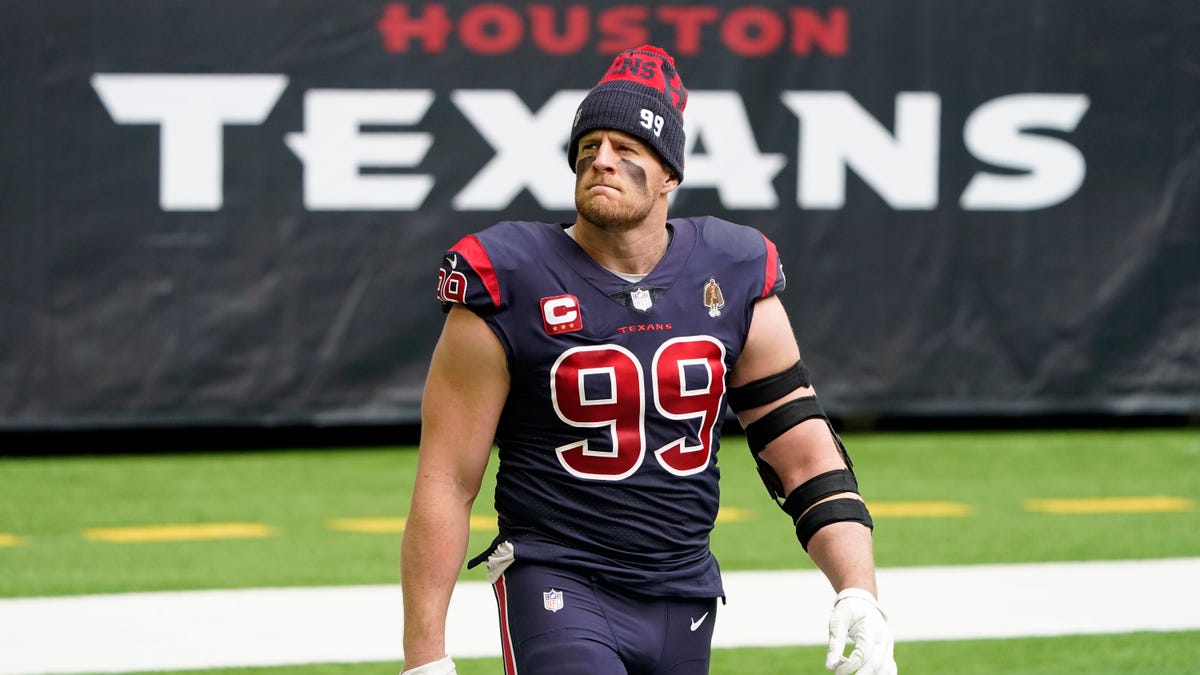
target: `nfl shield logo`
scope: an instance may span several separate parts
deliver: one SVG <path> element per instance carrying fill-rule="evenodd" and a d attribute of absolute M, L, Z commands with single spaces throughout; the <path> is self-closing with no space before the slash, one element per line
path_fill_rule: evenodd
<path fill-rule="evenodd" d="M 649 290 L 640 288 L 632 291 L 630 295 L 633 308 L 640 311 L 646 311 L 651 307 L 652 302 Z"/>
<path fill-rule="evenodd" d="M 556 612 L 562 609 L 564 605 L 563 592 L 553 589 L 543 593 L 544 605 L 545 609 L 552 612 Z"/>

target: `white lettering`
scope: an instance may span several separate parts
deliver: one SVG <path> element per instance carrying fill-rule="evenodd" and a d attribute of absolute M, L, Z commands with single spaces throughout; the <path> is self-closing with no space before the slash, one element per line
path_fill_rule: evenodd
<path fill-rule="evenodd" d="M 1069 132 L 1074 130 L 1089 106 L 1089 98 L 1080 94 L 1021 94 L 1002 97 L 985 103 L 969 116 L 964 128 L 964 144 L 976 158 L 997 166 L 1021 170 L 1020 175 L 1003 175 L 980 172 L 973 177 L 961 196 L 960 205 L 967 210 L 1030 210 L 1044 208 L 1060 203 L 1074 194 L 1081 186 L 1086 173 L 1086 161 L 1078 149 L 1064 140 L 1025 132 L 1029 129 L 1050 129 Z"/>
<path fill-rule="evenodd" d="M 643 108 L 640 112 L 641 125 L 645 128 L 652 131 L 656 137 L 661 137 L 661 132 L 666 120 L 661 116 L 656 114 L 649 109 Z"/>
<path fill-rule="evenodd" d="M 845 205 L 845 172 L 851 168 L 890 205 L 898 209 L 931 209 L 937 206 L 940 108 L 938 94 L 926 92 L 904 92 L 896 95 L 894 137 L 847 93 L 840 91 L 810 92 L 788 92 L 782 93 L 782 100 L 800 119 L 797 202 L 802 208 L 839 209 Z"/>
<path fill-rule="evenodd" d="M 546 323 L 550 325 L 558 325 L 575 321 L 579 317 L 577 301 L 573 297 L 558 297 L 545 300 L 542 305 L 543 317 Z"/>
<path fill-rule="evenodd" d="M 688 189 L 715 188 L 723 206 L 732 209 L 772 209 L 778 207 L 778 197 L 771 182 L 786 162 L 784 155 L 760 152 L 741 97 L 733 91 L 692 91 L 689 96 L 688 114 L 684 117 L 687 148 L 685 172 L 686 180 L 680 187 Z M 703 147 L 703 155 L 691 152 L 698 143 Z"/>
<path fill-rule="evenodd" d="M 257 125 L 264 120 L 287 85 L 288 79 L 282 75 L 181 75 L 159 74 L 94 74 L 90 81 L 109 113 L 118 124 L 160 124 L 160 206 L 165 211 L 212 211 L 221 209 L 223 201 L 223 126 L 228 124 Z"/>
<path fill-rule="evenodd" d="M 451 99 L 497 153 L 452 200 L 455 210 L 498 210 L 506 207 L 526 188 L 544 209 L 571 209 L 574 205 L 573 186 L 574 177 L 569 168 L 564 150 L 570 135 L 569 121 L 587 92 L 567 90 L 557 92 L 534 116 L 516 93 L 508 90 L 458 91 L 451 93 Z"/>
<path fill-rule="evenodd" d="M 433 142 L 433 135 L 426 133 L 361 132 L 363 124 L 411 125 L 421 121 L 434 99 L 434 92 L 427 90 L 313 90 L 304 94 L 305 132 L 287 134 L 286 143 L 304 164 L 304 202 L 309 210 L 416 210 L 434 186 L 434 178 L 427 174 L 360 174 L 363 167 L 392 169 L 415 167 L 422 161 Z"/>
<path fill-rule="evenodd" d="M 412 126 L 422 122 L 436 99 L 434 90 L 316 89 L 304 93 L 304 130 L 286 134 L 285 143 L 304 164 L 303 199 L 308 210 L 416 210 L 423 207 L 436 182 L 434 174 L 411 171 L 425 162 L 435 139 L 431 133 L 363 129 L 371 125 Z M 798 119 L 795 204 L 806 209 L 841 209 L 846 203 L 846 173 L 853 171 L 892 208 L 910 210 L 938 208 L 941 100 L 935 92 L 901 92 L 895 96 L 894 131 L 890 131 L 844 91 L 784 91 L 780 98 Z M 233 75 L 94 74 L 91 85 L 116 123 L 160 125 L 160 206 L 167 211 L 214 211 L 223 207 L 223 126 L 262 124 L 288 85 L 288 77 L 275 74 Z M 958 201 L 963 210 L 1034 210 L 1069 200 L 1081 187 L 1088 168 L 1082 152 L 1068 140 L 1039 132 L 1074 132 L 1090 105 L 1087 95 L 1024 93 L 988 100 L 967 117 L 962 134 L 967 153 L 995 168 L 974 173 Z M 563 150 L 570 133 L 569 120 L 586 90 L 559 90 L 534 113 L 512 90 L 455 90 L 450 98 L 495 153 L 450 201 L 456 211 L 501 211 L 526 190 L 547 211 L 573 209 L 573 178 Z M 789 155 L 761 151 L 741 95 L 734 91 L 692 91 L 686 123 L 686 189 L 713 189 L 725 209 L 774 210 L 781 202 L 773 184 Z M 641 121 L 656 130 L 658 116 L 641 114 Z"/>

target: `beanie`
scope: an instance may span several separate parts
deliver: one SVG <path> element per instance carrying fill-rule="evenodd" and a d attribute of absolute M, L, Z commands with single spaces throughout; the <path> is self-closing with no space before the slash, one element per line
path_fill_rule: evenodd
<path fill-rule="evenodd" d="M 607 72 L 581 103 L 575 115 L 567 154 L 569 164 L 574 172 L 579 140 L 584 134 L 596 129 L 613 129 L 633 136 L 651 146 L 682 182 L 684 161 L 684 135 L 682 114 L 687 102 L 688 95 L 676 70 L 673 58 L 663 49 L 649 44 L 617 55 Z"/>

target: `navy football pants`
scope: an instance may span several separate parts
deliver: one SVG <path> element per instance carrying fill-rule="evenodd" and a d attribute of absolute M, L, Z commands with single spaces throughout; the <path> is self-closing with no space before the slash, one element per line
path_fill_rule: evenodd
<path fill-rule="evenodd" d="M 498 603 L 505 674 L 510 675 L 702 675 L 708 672 L 717 599 L 659 598 L 631 595 L 597 583 L 589 575 L 572 570 L 517 561 L 493 584 Z"/>

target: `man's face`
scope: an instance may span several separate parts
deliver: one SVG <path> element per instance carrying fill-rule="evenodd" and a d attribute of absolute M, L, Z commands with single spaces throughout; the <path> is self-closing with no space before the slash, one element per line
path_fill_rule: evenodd
<path fill-rule="evenodd" d="M 618 230 L 631 229 L 645 220 L 659 199 L 671 191 L 678 182 L 652 148 L 633 136 L 614 130 L 601 129 L 589 132 L 580 138 L 575 168 L 576 177 L 575 190 L 576 208 L 582 217 L 601 228 Z"/>

